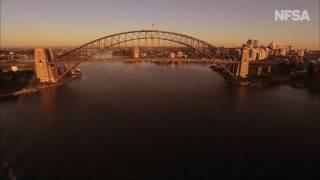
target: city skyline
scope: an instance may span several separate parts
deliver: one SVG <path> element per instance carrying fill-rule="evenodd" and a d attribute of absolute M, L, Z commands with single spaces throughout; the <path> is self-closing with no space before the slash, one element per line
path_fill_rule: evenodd
<path fill-rule="evenodd" d="M 204 3 L 189 0 L 159 1 L 130 1 L 126 0 L 114 1 L 102 1 L 98 0 L 92 1 L 74 1 L 70 0 L 66 2 L 60 0 L 54 1 L 40 0 L 32 0 L 27 2 L 3 0 L 1 2 L 1 44 L 2 48 L 9 47 L 53 47 L 78 46 L 92 40 L 115 33 L 133 30 L 152 29 L 152 24 L 155 24 L 157 29 L 184 33 L 202 39 L 216 46 L 225 46 L 229 47 L 240 46 L 245 43 L 247 39 L 258 39 L 261 45 L 267 45 L 272 41 L 281 42 L 286 45 L 291 45 L 297 49 L 307 48 L 310 49 L 320 49 L 319 40 L 319 0 L 311 0 L 307 2 L 283 0 L 277 1 L 254 1 L 250 0 L 232 1 L 207 1 Z M 274 17 L 274 13 L 275 9 L 294 9 L 307 10 L 312 21 L 296 22 L 275 22 Z"/>

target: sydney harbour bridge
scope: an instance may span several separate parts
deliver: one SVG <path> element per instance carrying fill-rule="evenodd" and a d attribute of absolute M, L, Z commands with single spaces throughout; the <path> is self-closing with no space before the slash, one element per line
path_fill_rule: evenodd
<path fill-rule="evenodd" d="M 96 54 L 109 50 L 118 46 L 132 42 L 132 45 L 140 46 L 141 43 L 145 42 L 145 46 L 147 45 L 146 41 L 154 41 L 158 42 L 163 41 L 174 43 L 187 48 L 200 55 L 195 58 L 188 58 L 180 59 L 179 62 L 200 63 L 205 63 L 210 64 L 226 79 L 232 79 L 247 78 L 249 71 L 249 52 L 242 51 L 239 59 L 234 59 L 226 58 L 223 54 L 219 53 L 219 49 L 213 45 L 207 42 L 191 36 L 179 33 L 156 30 L 141 30 L 137 31 L 131 31 L 114 34 L 99 38 L 82 45 L 60 55 L 55 55 L 51 49 L 39 48 L 35 48 L 34 59 L 35 73 L 40 82 L 57 82 L 67 75 L 81 63 L 97 63 L 97 60 L 93 58 Z M 134 61 L 161 61 L 161 58 L 149 59 L 138 58 Z M 122 58 L 112 59 L 112 58 L 106 61 L 128 61 L 128 58 Z"/>

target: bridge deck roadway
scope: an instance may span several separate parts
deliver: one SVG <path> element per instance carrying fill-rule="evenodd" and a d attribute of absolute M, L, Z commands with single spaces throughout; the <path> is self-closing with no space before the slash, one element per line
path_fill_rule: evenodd
<path fill-rule="evenodd" d="M 240 63 L 240 61 L 229 60 L 211 59 L 173 59 L 163 58 L 165 59 L 157 58 L 136 58 L 138 59 L 130 58 L 113 58 L 111 59 L 101 60 L 97 59 L 87 60 L 78 60 L 62 61 L 56 60 L 58 61 L 51 62 L 48 64 L 68 64 L 87 63 L 100 63 L 117 62 L 132 63 L 139 62 L 158 63 L 202 63 L 217 64 L 215 63 L 224 64 L 233 64 Z"/>
<path fill-rule="evenodd" d="M 174 59 L 162 58 L 164 59 L 158 58 L 141 58 L 137 59 L 131 58 L 114 58 L 110 59 L 102 60 L 97 59 L 87 60 L 79 60 L 63 61 L 59 61 L 49 62 L 49 64 L 69 64 L 90 63 L 107 63 L 116 62 L 133 63 L 138 62 L 159 63 L 187 63 L 185 64 L 192 63 L 196 64 L 198 63 L 219 64 L 236 64 L 241 62 L 239 61 L 232 60 L 210 59 Z M 33 62 L 10 62 L 8 63 L 0 63 L 0 68 L 11 68 L 11 66 L 25 67 L 29 67 L 34 66 Z M 267 61 L 250 62 L 250 66 L 254 67 L 259 66 L 270 66 L 278 64 L 280 62 L 269 61 L 265 60 Z"/>

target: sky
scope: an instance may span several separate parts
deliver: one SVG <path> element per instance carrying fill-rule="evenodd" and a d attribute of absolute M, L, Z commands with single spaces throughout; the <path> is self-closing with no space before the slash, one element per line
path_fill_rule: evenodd
<path fill-rule="evenodd" d="M 216 46 L 234 47 L 243 45 L 248 39 L 258 39 L 261 45 L 267 45 L 272 41 L 280 42 L 298 49 L 306 48 L 311 49 L 320 49 L 320 18 L 320 0 L 0 0 L 1 36 L 0 47 L 56 47 L 77 46 L 98 38 L 112 34 L 126 31 L 146 29 L 152 29 L 152 24 L 156 25 L 157 29 L 176 32 L 192 36 L 208 42 Z M 289 9 L 307 10 L 311 20 L 300 22 L 289 21 L 285 22 L 275 22 L 275 9 Z"/>

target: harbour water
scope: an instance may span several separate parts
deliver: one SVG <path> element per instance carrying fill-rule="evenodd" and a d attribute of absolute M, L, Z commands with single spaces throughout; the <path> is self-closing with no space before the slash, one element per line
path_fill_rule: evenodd
<path fill-rule="evenodd" d="M 219 175 L 238 176 L 245 175 L 254 177 L 271 174 L 288 175 L 316 175 L 319 167 L 320 153 L 320 95 L 300 89 L 296 89 L 289 86 L 278 86 L 270 88 L 249 88 L 232 86 L 226 83 L 222 77 L 205 65 L 184 65 L 162 66 L 151 64 L 138 64 L 107 63 L 103 64 L 89 64 L 81 65 L 82 77 L 64 85 L 43 90 L 40 93 L 0 100 L 1 160 L 0 170 L 10 169 L 17 179 L 130 179 L 184 179 L 192 177 L 196 179 L 210 179 Z"/>

